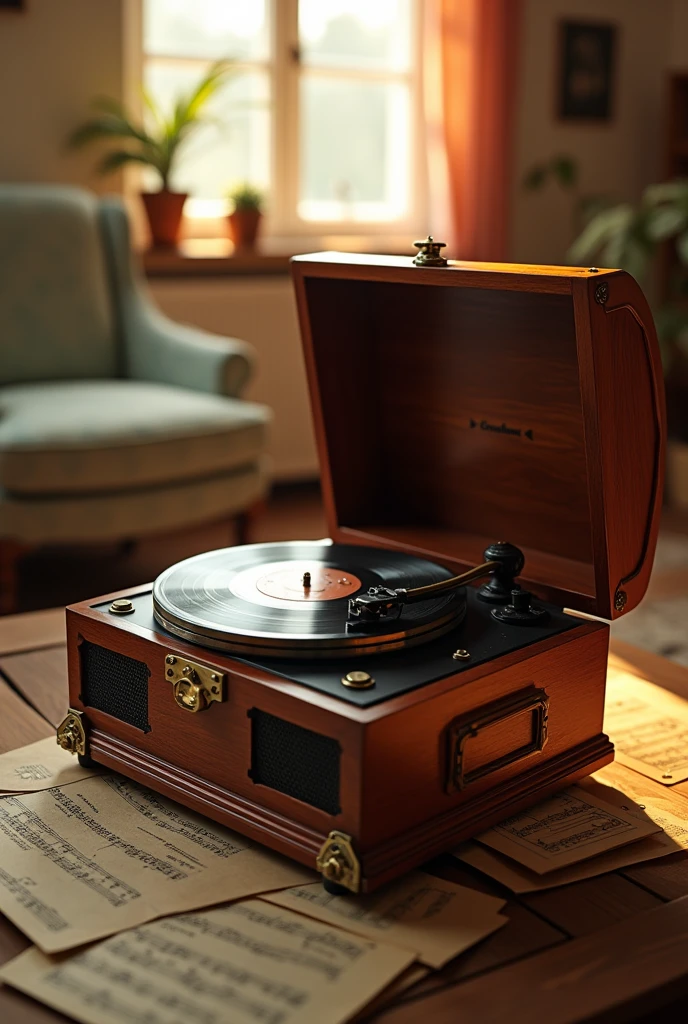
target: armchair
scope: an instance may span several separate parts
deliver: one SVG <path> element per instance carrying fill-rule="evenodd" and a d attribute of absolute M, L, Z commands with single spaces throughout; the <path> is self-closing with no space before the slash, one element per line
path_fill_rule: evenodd
<path fill-rule="evenodd" d="M 250 374 L 254 352 L 248 344 L 171 322 L 153 306 L 132 263 L 126 213 L 117 198 L 100 200 L 83 190 L 63 187 L 0 185 L 0 611 L 13 610 L 17 561 L 26 549 L 42 544 L 117 541 L 227 518 L 238 522 L 243 542 L 248 513 L 264 496 L 268 483 L 264 453 L 271 412 L 264 406 L 239 399 Z"/>

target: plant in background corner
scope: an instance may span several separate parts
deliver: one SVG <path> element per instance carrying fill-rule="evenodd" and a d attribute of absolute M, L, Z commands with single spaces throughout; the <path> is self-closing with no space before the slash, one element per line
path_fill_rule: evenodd
<path fill-rule="evenodd" d="M 229 231 L 236 250 L 250 250 L 254 248 L 263 212 L 264 202 L 264 192 L 247 182 L 236 185 L 228 191 L 227 197 L 232 205 L 232 212 L 228 215 Z"/>
<path fill-rule="evenodd" d="M 108 98 L 99 98 L 92 103 L 96 115 L 76 129 L 68 138 L 68 145 L 75 148 L 99 141 L 116 143 L 115 147 L 106 152 L 97 165 L 98 172 L 106 175 L 132 163 L 153 167 L 160 177 L 159 192 L 143 192 L 142 196 L 147 212 L 154 245 L 173 245 L 177 243 L 186 194 L 172 191 L 171 182 L 185 144 L 197 129 L 208 120 L 205 115 L 208 102 L 225 83 L 232 70 L 232 61 L 225 59 L 214 62 L 206 74 L 190 92 L 177 98 L 168 116 L 146 91 L 142 91 L 146 115 L 141 123 L 130 116 L 119 102 Z"/>
<path fill-rule="evenodd" d="M 539 162 L 531 166 L 524 176 L 522 184 L 526 191 L 540 192 L 551 182 L 572 197 L 572 209 L 573 231 L 575 233 L 594 216 L 609 205 L 609 200 L 601 196 L 581 195 L 578 189 L 580 174 L 578 161 L 570 154 L 557 154 L 547 160 Z"/>

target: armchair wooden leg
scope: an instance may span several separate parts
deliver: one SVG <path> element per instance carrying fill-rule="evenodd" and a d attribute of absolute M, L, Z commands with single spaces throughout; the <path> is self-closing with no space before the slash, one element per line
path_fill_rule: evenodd
<path fill-rule="evenodd" d="M 0 541 L 0 614 L 10 614 L 17 611 L 17 604 L 18 582 L 19 577 L 18 570 L 20 560 L 28 548 L 12 539 L 3 538 Z"/>
<path fill-rule="evenodd" d="M 235 544 L 240 545 L 254 542 L 252 534 L 256 520 L 265 512 L 266 502 L 262 499 L 236 516 L 233 521 L 234 529 Z"/>

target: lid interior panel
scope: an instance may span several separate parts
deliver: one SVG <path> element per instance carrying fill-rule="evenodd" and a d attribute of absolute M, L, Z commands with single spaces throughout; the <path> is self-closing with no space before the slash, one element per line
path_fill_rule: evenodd
<path fill-rule="evenodd" d="M 432 286 L 310 277 L 304 278 L 326 451 L 331 479 L 331 527 L 361 532 L 392 544 L 412 545 L 414 536 L 426 538 L 417 546 L 456 558 L 459 552 L 474 550 L 476 538 L 508 540 L 532 552 L 547 585 L 564 583 L 565 572 L 556 571 L 556 580 L 546 578 L 548 568 L 564 567 L 574 591 L 594 596 L 593 546 L 577 347 L 571 295 Z"/>

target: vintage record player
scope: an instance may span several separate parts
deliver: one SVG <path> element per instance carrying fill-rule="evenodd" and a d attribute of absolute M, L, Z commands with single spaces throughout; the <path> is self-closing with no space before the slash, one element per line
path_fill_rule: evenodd
<path fill-rule="evenodd" d="M 78 604 L 67 609 L 71 709 L 58 732 L 58 742 L 84 759 L 112 768 L 320 872 L 329 888 L 369 891 L 612 760 L 614 749 L 602 729 L 609 627 L 606 622 L 635 608 L 646 590 L 654 553 L 662 491 L 664 415 L 661 367 L 651 315 L 638 285 L 623 271 L 449 262 L 430 239 L 414 259 L 326 253 L 295 258 L 293 267 L 331 540 L 244 546 L 214 551 L 172 566 L 153 584 Z"/>

